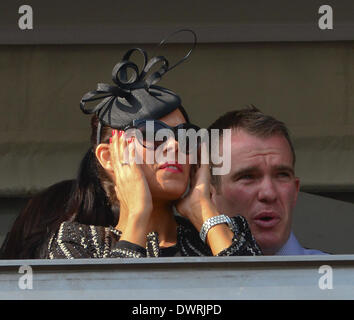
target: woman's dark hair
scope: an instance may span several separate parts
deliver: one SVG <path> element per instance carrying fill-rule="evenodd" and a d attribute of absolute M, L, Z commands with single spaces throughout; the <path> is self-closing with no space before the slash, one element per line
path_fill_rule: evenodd
<path fill-rule="evenodd" d="M 71 220 L 84 224 L 100 226 L 115 226 L 118 221 L 118 207 L 109 201 L 107 194 L 101 183 L 98 171 L 99 169 L 97 160 L 92 148 L 90 148 L 81 162 L 78 174 L 72 191 L 68 200 L 66 212 L 71 218 Z"/>
<path fill-rule="evenodd" d="M 36 250 L 44 240 L 44 236 L 49 232 L 54 230 L 64 221 L 68 218 L 66 214 L 66 206 L 72 189 L 74 185 L 74 180 L 66 180 L 53 185 L 31 198 L 15 220 L 11 230 L 8 234 L 1 249 L 1 259 L 27 259 L 36 258 L 37 254 Z"/>

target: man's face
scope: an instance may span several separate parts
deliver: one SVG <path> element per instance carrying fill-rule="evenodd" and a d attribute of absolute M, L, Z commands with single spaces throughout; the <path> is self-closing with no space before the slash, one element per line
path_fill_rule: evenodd
<path fill-rule="evenodd" d="M 299 179 L 294 176 L 293 158 L 291 150 L 286 138 L 278 134 L 265 138 L 260 138 L 249 134 L 242 130 L 232 130 L 231 141 L 231 170 L 229 174 L 219 177 L 220 184 L 217 192 L 213 191 L 212 198 L 220 213 L 234 216 L 239 214 L 245 217 L 250 225 L 251 231 L 262 250 L 264 254 L 269 255 L 275 254 L 285 243 L 290 235 L 292 219 L 292 211 L 295 205 L 299 189 Z"/>

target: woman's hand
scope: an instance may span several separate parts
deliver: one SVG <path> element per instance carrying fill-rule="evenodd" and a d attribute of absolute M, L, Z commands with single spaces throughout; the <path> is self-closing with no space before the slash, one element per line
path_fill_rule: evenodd
<path fill-rule="evenodd" d="M 188 194 L 182 199 L 177 203 L 176 207 L 179 213 L 186 218 L 191 221 L 198 231 L 199 231 L 202 226 L 203 222 L 207 219 L 218 214 L 217 210 L 211 200 L 210 191 L 210 176 L 209 165 L 204 164 L 199 167 L 193 166 L 191 170 L 191 177 L 190 190 Z"/>
<path fill-rule="evenodd" d="M 149 187 L 143 172 L 135 160 L 135 144 L 134 137 L 127 140 L 124 135 L 124 132 L 115 130 L 113 133 L 110 145 L 110 150 L 111 158 L 114 174 L 116 195 L 120 203 L 120 217 L 118 227 L 122 232 L 121 240 L 126 240 L 140 245 L 145 247 L 146 239 L 146 229 L 152 210 L 152 199 Z"/>
<path fill-rule="evenodd" d="M 195 167 L 191 172 L 191 189 L 187 195 L 177 203 L 176 208 L 180 214 L 190 220 L 197 230 L 200 231 L 204 222 L 211 217 L 219 215 L 219 212 L 211 200 L 210 187 L 210 170 L 208 164 L 202 164 L 199 168 Z M 223 250 L 231 245 L 234 234 L 226 224 L 220 224 L 211 228 L 207 234 L 206 241 L 214 255 L 216 255 Z"/>

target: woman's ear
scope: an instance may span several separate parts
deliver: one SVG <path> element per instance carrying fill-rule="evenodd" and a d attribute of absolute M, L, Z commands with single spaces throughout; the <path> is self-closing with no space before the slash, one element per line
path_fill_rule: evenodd
<path fill-rule="evenodd" d="M 100 144 L 96 147 L 95 154 L 99 162 L 104 169 L 109 171 L 113 171 L 112 163 L 111 159 L 111 155 L 109 146 L 111 145 L 103 143 L 101 144 Z"/>

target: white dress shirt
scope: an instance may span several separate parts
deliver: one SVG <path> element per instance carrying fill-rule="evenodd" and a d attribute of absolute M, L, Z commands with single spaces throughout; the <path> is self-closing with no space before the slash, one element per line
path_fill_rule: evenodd
<path fill-rule="evenodd" d="M 324 255 L 329 254 L 319 250 L 311 249 L 306 249 L 302 247 L 293 233 L 294 232 L 291 232 L 289 238 L 282 248 L 274 255 Z"/>

